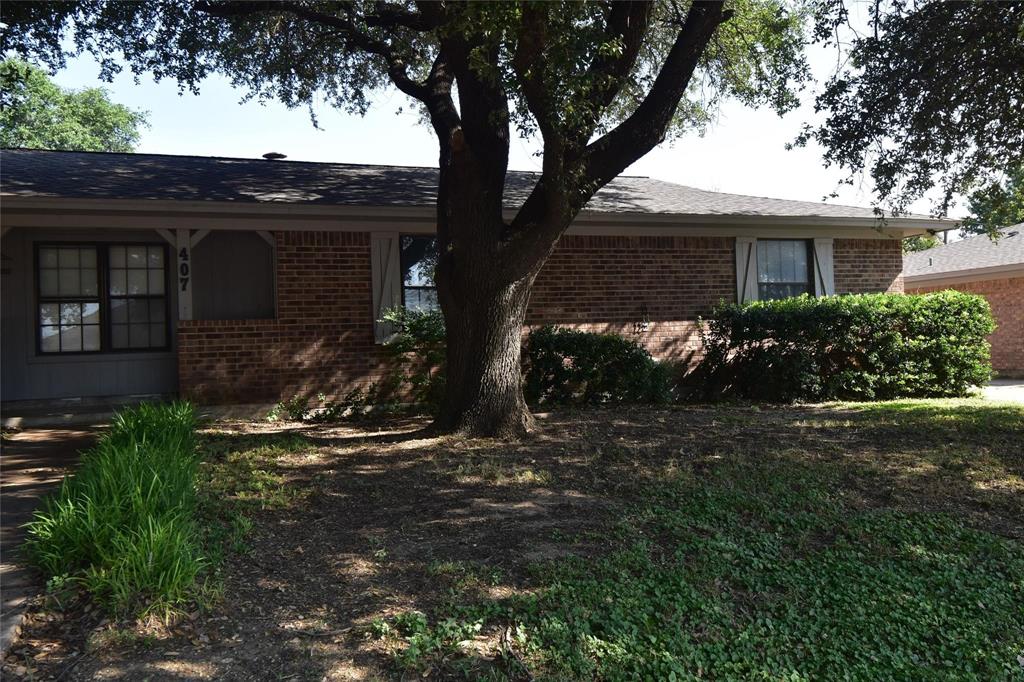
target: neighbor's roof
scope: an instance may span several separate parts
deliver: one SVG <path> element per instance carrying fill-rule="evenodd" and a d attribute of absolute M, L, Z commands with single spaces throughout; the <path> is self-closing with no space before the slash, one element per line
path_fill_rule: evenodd
<path fill-rule="evenodd" d="M 27 150 L 17 149 L 0 152 L 0 196 L 9 197 L 283 203 L 314 205 L 426 207 L 434 205 L 438 173 L 435 168 L 282 161 L 214 157 Z M 796 201 L 713 192 L 644 177 L 621 176 L 604 187 L 585 207 L 590 212 L 732 216 L 818 217 L 874 219 L 873 209 L 812 202 Z M 535 173 L 512 171 L 508 174 L 506 198 L 512 208 L 524 200 L 539 176 Z M 910 216 L 926 222 L 938 222 L 923 216 Z"/>
<path fill-rule="evenodd" d="M 1024 223 L 1000 229 L 998 239 L 994 241 L 987 235 L 978 235 L 918 252 L 904 255 L 904 280 L 940 278 L 1011 269 L 1017 266 L 1024 269 Z"/>

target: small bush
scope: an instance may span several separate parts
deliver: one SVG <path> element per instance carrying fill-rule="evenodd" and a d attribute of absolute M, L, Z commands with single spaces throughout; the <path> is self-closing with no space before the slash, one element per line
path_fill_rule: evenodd
<path fill-rule="evenodd" d="M 813 298 L 805 296 L 788 299 L 719 306 L 701 332 L 707 357 L 690 379 L 704 398 L 727 397 L 773 401 L 875 400 L 902 397 L 938 397 L 961 396 L 990 378 L 989 346 L 985 338 L 995 328 L 988 304 L 983 297 L 952 291 L 921 295 L 866 294 Z"/>
<path fill-rule="evenodd" d="M 670 369 L 656 363 L 646 350 L 633 341 L 615 334 L 600 334 L 547 326 L 531 332 L 527 340 L 524 356 L 525 385 L 524 390 L 527 401 L 532 404 L 579 404 L 584 405 L 626 403 L 661 403 L 670 400 Z"/>
<path fill-rule="evenodd" d="M 119 412 L 108 431 L 93 448 L 84 453 L 77 472 L 65 478 L 58 492 L 46 498 L 28 526 L 26 556 L 50 578 L 77 583 L 113 613 L 144 615 L 155 610 L 168 610 L 189 600 L 195 593 L 197 578 L 204 566 L 196 520 L 196 477 L 198 462 L 195 445 L 195 417 L 191 406 L 185 402 L 165 405 L 142 405 Z"/>
<path fill-rule="evenodd" d="M 394 369 L 389 386 L 394 390 L 403 385 L 408 389 L 410 401 L 433 412 L 438 409 L 444 396 L 445 382 L 446 341 L 444 318 L 440 310 L 413 310 L 405 308 L 396 308 L 385 312 L 384 319 L 394 325 L 398 331 L 385 347 L 394 363 Z"/>

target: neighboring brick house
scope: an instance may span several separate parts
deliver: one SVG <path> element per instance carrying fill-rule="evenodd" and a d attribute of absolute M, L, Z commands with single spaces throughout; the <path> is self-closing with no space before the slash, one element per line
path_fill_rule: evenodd
<path fill-rule="evenodd" d="M 381 377 L 388 369 L 382 346 L 391 331 L 379 319 L 381 311 L 395 305 L 428 306 L 436 299 L 430 276 L 437 169 L 171 156 L 6 150 L 0 160 L 2 248 L 2 400 L 178 393 L 205 402 L 254 402 L 280 399 L 298 393 L 339 395 Z M 528 327 L 551 323 L 625 334 L 640 341 L 658 357 L 693 361 L 701 353 L 695 323 L 718 302 L 790 295 L 903 290 L 901 238 L 951 226 L 951 222 L 915 216 L 893 219 L 880 227 L 870 209 L 717 193 L 625 175 L 601 190 L 577 218 L 536 280 L 526 321 Z M 536 173 L 510 172 L 507 189 L 509 217 L 537 181 Z"/>
<path fill-rule="evenodd" d="M 990 337 L 993 368 L 1001 375 L 1007 377 L 1024 377 L 1024 223 L 1000 230 L 996 241 L 984 234 L 905 255 L 904 278 L 907 293 L 921 293 L 953 289 L 983 295 L 989 302 L 998 328 Z"/>

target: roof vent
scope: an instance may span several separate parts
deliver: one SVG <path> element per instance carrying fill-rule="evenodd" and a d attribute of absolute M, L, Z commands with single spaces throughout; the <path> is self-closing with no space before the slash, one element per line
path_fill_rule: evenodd
<path fill-rule="evenodd" d="M 933 264 L 933 260 L 932 257 L 929 257 L 928 260 L 928 264 L 930 268 Z"/>
<path fill-rule="evenodd" d="M 1017 231 L 1013 231 L 1008 233 L 1004 236 L 1007 238 L 1011 238 L 1016 236 L 1020 233 Z"/>
<path fill-rule="evenodd" d="M 279 160 L 287 158 L 285 154 L 274 152 L 270 152 L 262 155 L 265 160 L 272 161 Z"/>

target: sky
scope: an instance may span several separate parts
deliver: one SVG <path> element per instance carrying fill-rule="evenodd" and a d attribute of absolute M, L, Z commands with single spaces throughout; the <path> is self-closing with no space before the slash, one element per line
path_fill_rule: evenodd
<path fill-rule="evenodd" d="M 254 158 L 268 152 L 284 153 L 291 160 L 423 166 L 436 166 L 437 149 L 432 130 L 422 124 L 409 99 L 393 89 L 378 94 L 365 118 L 321 106 L 316 111 L 319 129 L 313 126 L 307 109 L 289 109 L 279 103 L 240 102 L 245 93 L 220 76 L 204 81 L 199 95 L 181 94 L 175 81 L 156 82 L 144 75 L 138 84 L 129 73 L 122 73 L 111 83 L 99 82 L 99 66 L 89 55 L 74 59 L 53 78 L 60 86 L 75 88 L 99 86 L 107 88 L 114 101 L 149 112 L 150 127 L 143 132 L 137 152 Z M 754 110 L 734 101 L 725 102 L 715 123 L 702 136 L 691 133 L 652 151 L 624 172 L 715 191 L 818 202 L 835 190 L 840 194 L 829 202 L 870 207 L 873 199 L 867 178 L 853 186 L 839 185 L 845 173 L 824 167 L 820 150 L 815 146 L 786 151 L 785 145 L 796 137 L 802 124 L 815 118 L 808 91 L 801 107 L 781 118 L 769 109 Z M 510 169 L 539 170 L 536 142 L 514 139 L 510 152 Z M 810 55 L 814 74 L 823 76 L 835 62 L 836 54 L 818 50 Z M 923 199 L 910 207 L 913 212 L 928 213 L 929 203 Z M 963 216 L 961 204 L 952 210 L 953 217 Z"/>

